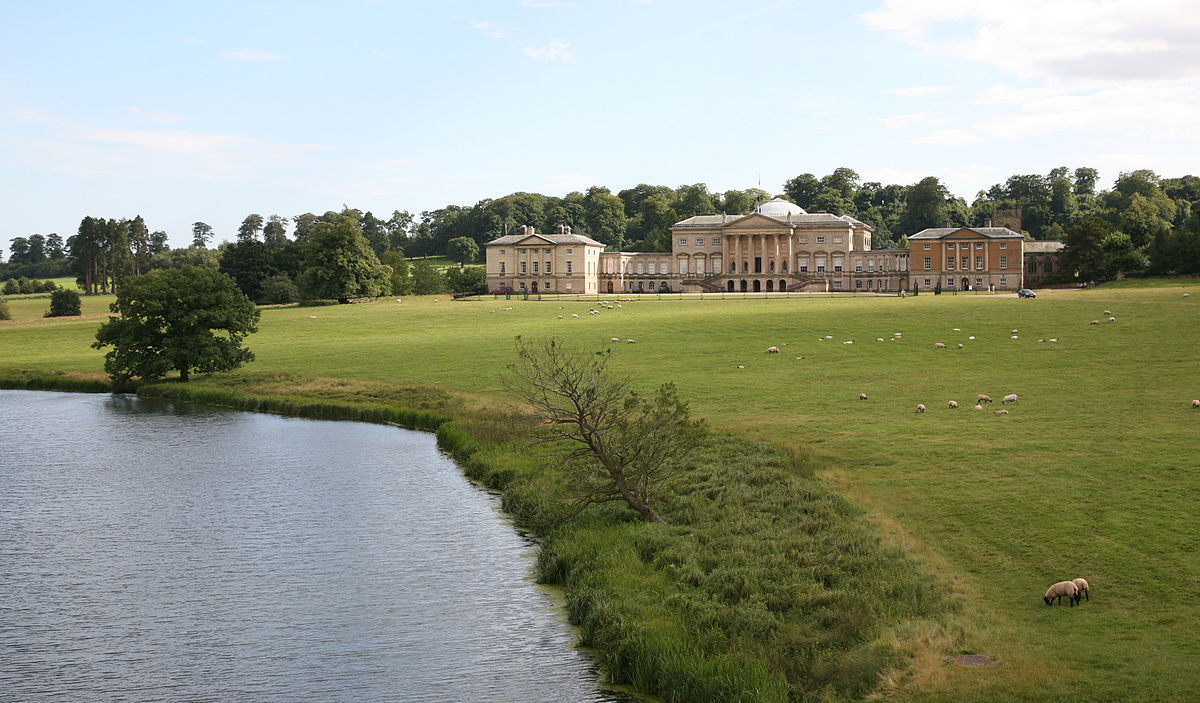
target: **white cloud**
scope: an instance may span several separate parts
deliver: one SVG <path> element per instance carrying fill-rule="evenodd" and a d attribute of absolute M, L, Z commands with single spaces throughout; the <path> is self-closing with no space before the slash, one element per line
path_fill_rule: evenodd
<path fill-rule="evenodd" d="M 894 129 L 903 128 L 913 124 L 941 124 L 953 122 L 961 118 L 957 116 L 931 115 L 927 113 L 916 113 L 912 114 L 895 115 L 876 118 L 876 121 L 887 127 Z"/>
<path fill-rule="evenodd" d="M 956 129 L 942 129 L 912 140 L 917 143 L 952 146 L 975 144 L 983 141 L 979 136 L 969 131 Z"/>
<path fill-rule="evenodd" d="M 132 113 L 138 116 L 145 121 L 154 123 L 171 124 L 177 123 L 183 121 L 184 117 L 175 113 L 152 111 L 143 111 L 140 107 L 131 105 L 122 108 L 124 111 Z"/>
<path fill-rule="evenodd" d="M 536 60 L 544 60 L 570 62 L 574 62 L 574 54 L 570 43 L 557 39 L 553 39 L 543 46 L 526 45 L 521 49 L 522 54 L 529 58 Z"/>
<path fill-rule="evenodd" d="M 954 86 L 942 85 L 928 85 L 908 88 L 892 89 L 884 91 L 887 93 L 905 97 L 914 97 L 931 95 L 944 93 L 952 90 Z"/>
<path fill-rule="evenodd" d="M 482 31 L 495 39 L 502 40 L 510 40 L 514 39 L 512 28 L 503 24 L 485 21 L 473 21 L 469 24 L 476 29 Z"/>
<path fill-rule="evenodd" d="M 1141 138 L 1195 140 L 1193 125 L 1200 123 L 1200 43 L 1193 38 L 1200 32 L 1200 15 L 1193 0 L 1014 0 L 1001 3 L 985 0 L 883 0 L 881 7 L 858 18 L 869 27 L 896 35 L 920 53 L 984 63 L 1024 80 L 1028 85 L 1017 88 L 997 84 L 978 93 L 976 105 L 986 107 L 970 130 L 941 130 L 918 139 L 923 144 L 964 144 L 987 140 L 1016 140 L 1035 136 L 1128 128 Z"/>
<path fill-rule="evenodd" d="M 241 48 L 221 51 L 220 54 L 223 57 L 245 62 L 268 62 L 282 60 L 282 56 L 263 50 L 251 48 Z"/>

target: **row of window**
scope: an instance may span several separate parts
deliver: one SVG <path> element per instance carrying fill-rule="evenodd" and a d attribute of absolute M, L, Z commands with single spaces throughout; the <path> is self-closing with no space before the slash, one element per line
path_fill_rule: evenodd
<path fill-rule="evenodd" d="M 524 254 L 529 253 L 536 254 L 540 253 L 551 254 L 553 250 L 549 248 L 544 249 L 538 248 L 529 249 L 527 248 L 517 248 L 517 254 Z M 566 254 L 573 254 L 573 248 L 564 249 Z M 506 250 L 500 249 L 497 253 L 502 256 L 506 254 Z"/>
<path fill-rule="evenodd" d="M 980 276 L 975 279 L 974 287 L 982 289 L 983 285 L 983 280 Z M 947 278 L 946 283 L 947 287 L 955 287 L 955 279 L 951 278 Z M 1008 285 L 1006 277 L 1000 277 L 998 285 L 1004 287 Z M 932 285 L 931 279 L 926 278 L 923 283 L 926 288 L 930 288 Z"/>
<path fill-rule="evenodd" d="M 1002 270 L 1007 269 L 1007 255 L 999 257 L 998 264 L 998 268 Z M 956 266 L 955 258 L 951 257 L 946 260 L 946 270 L 955 270 Z M 969 257 L 961 257 L 961 270 L 970 270 Z M 975 270 L 984 270 L 983 257 L 975 257 Z M 932 261 L 931 257 L 924 257 L 924 270 L 932 270 Z"/>
<path fill-rule="evenodd" d="M 677 240 L 679 246 L 688 246 L 689 238 L 683 237 Z M 817 244 L 826 243 L 827 236 L 816 236 L 815 239 Z M 705 238 L 695 238 L 695 246 L 705 246 Z M 832 243 L 844 243 L 844 237 L 840 236 L 836 236 L 832 238 Z M 712 245 L 721 245 L 721 237 L 712 237 Z M 808 237 L 804 236 L 797 239 L 798 243 L 803 244 L 808 244 Z"/>
<path fill-rule="evenodd" d="M 984 243 L 978 242 L 973 244 L 975 249 L 984 249 Z M 972 244 L 970 243 L 962 243 L 958 248 L 965 249 L 969 249 Z M 946 249 L 952 250 L 956 248 L 956 244 L 952 243 L 946 243 Z M 923 250 L 930 250 L 933 246 L 929 243 L 923 243 Z M 1007 249 L 1007 242 L 999 242 L 999 248 L 1003 249 Z"/>
<path fill-rule="evenodd" d="M 529 273 L 528 263 L 532 263 L 532 273 L 537 274 L 539 273 L 552 274 L 552 261 L 544 261 L 544 271 L 539 271 L 539 261 L 529 262 L 521 261 L 519 264 L 519 270 L 521 274 L 525 274 Z M 506 268 L 506 262 L 502 261 L 499 264 L 499 272 L 502 276 L 507 273 Z M 569 274 L 573 273 L 573 261 L 566 261 L 566 273 Z"/>

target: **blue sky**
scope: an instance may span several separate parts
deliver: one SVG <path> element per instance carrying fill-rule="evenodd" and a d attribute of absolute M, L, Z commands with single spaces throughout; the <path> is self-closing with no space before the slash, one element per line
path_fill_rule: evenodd
<path fill-rule="evenodd" d="M 558 195 L 599 183 L 616 191 L 642 182 L 670 185 L 704 182 L 713 190 L 758 186 L 775 193 L 794 175 L 850 166 L 866 179 L 909 184 L 933 174 L 966 199 L 1015 173 L 1045 173 L 1057 165 L 1098 167 L 1106 186 L 1120 171 L 1148 167 L 1167 177 L 1195 173 L 1200 144 L 1200 6 L 1192 0 L 1009 0 L 878 0 L 838 3 L 782 0 L 738 3 L 677 0 L 524 0 L 414 2 L 107 2 L 7 3 L 5 40 L 0 46 L 0 183 L 7 205 L 0 214 L 0 249 L 13 237 L 39 233 L 73 234 L 82 216 L 145 217 L 151 229 L 165 229 L 176 247 L 187 244 L 194 220 L 211 223 L 218 239 L 231 239 L 246 213 L 293 215 L 351 206 L 385 216 L 395 209 L 418 212 L 523 190 Z"/>

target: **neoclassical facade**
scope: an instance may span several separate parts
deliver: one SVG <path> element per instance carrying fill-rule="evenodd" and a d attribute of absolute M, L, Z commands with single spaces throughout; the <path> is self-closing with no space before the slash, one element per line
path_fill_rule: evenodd
<path fill-rule="evenodd" d="M 1024 286 L 1023 236 L 1004 227 L 926 229 L 910 237 L 908 249 L 871 250 L 871 227 L 851 217 L 810 212 L 779 198 L 761 204 L 749 215 L 702 215 L 685 219 L 672 226 L 672 252 L 605 252 L 603 244 L 562 227 L 557 234 L 540 234 L 527 225 L 520 234 L 504 236 L 486 244 L 488 290 L 511 290 L 516 293 L 603 294 L 650 292 L 869 292 L 911 290 L 1014 290 Z M 1055 254 L 1044 246 L 1038 253 L 1044 258 Z"/>

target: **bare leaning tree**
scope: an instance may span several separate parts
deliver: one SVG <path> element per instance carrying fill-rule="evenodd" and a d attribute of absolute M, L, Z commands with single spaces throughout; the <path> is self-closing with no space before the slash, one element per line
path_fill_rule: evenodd
<path fill-rule="evenodd" d="M 665 384 L 646 398 L 631 390 L 629 377 L 615 377 L 606 370 L 612 350 L 591 353 L 569 348 L 558 338 L 531 342 L 517 338 L 517 362 L 509 366 L 504 385 L 531 407 L 538 418 L 537 439 L 554 447 L 554 460 L 568 470 L 574 514 L 593 504 L 622 501 L 647 519 L 666 525 L 667 521 L 654 509 L 654 501 L 661 486 L 684 467 L 703 430 L 702 422 L 691 420 L 687 403 L 678 397 L 674 384 Z"/>

